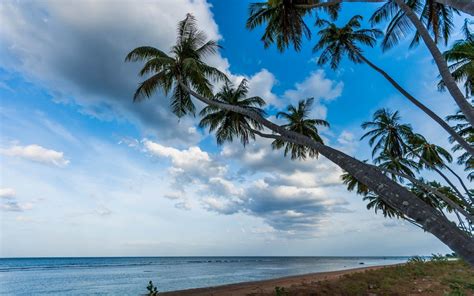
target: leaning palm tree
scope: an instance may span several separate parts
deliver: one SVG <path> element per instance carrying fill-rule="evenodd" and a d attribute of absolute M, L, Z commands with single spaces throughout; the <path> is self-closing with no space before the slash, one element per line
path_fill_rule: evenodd
<path fill-rule="evenodd" d="M 465 95 L 468 97 L 474 94 L 474 35 L 469 28 L 469 20 L 466 19 L 463 27 L 464 39 L 455 42 L 451 49 L 447 50 L 443 54 L 446 60 L 450 63 L 449 68 L 453 77 L 458 84 L 464 82 Z M 442 80 L 438 85 L 441 90 L 445 90 L 445 84 Z"/>
<path fill-rule="evenodd" d="M 318 32 L 320 39 L 314 47 L 314 52 L 322 50 L 318 61 L 318 65 L 330 64 L 331 68 L 335 69 L 338 67 L 342 57 L 346 55 L 353 63 L 365 63 L 380 74 L 411 102 L 419 108 L 435 121 L 454 138 L 465 150 L 474 155 L 474 148 L 470 145 L 451 128 L 444 120 L 423 104 L 401 86 L 389 75 L 383 70 L 374 64 L 363 55 L 363 51 L 360 47 L 360 44 L 371 47 L 375 46 L 377 38 L 382 36 L 382 31 L 375 29 L 361 29 L 361 24 L 362 16 L 356 15 L 349 20 L 344 26 L 340 27 L 325 20 L 318 20 L 317 25 L 325 27 Z"/>
<path fill-rule="evenodd" d="M 446 46 L 454 28 L 453 16 L 460 14 L 456 9 L 446 5 L 438 3 L 432 0 L 409 0 L 407 3 L 411 10 L 418 14 L 421 21 L 433 37 L 435 43 L 443 42 Z M 380 7 L 375 11 L 370 19 L 371 24 L 375 25 L 385 21 L 389 21 L 383 40 L 381 44 L 383 50 L 387 50 L 398 44 L 401 40 L 412 32 L 414 28 L 413 24 L 405 13 L 394 0 L 388 0 Z M 420 43 L 420 35 L 416 30 L 410 46 L 412 47 Z"/>
<path fill-rule="evenodd" d="M 189 92 L 185 90 L 184 86 L 194 89 L 200 94 L 207 96 L 212 96 L 212 87 L 209 79 L 218 80 L 227 80 L 226 76 L 219 70 L 206 64 L 203 60 L 207 55 L 214 54 L 218 50 L 219 46 L 214 40 L 206 41 L 206 35 L 201 31 L 197 29 L 195 17 L 188 13 L 186 18 L 178 24 L 178 34 L 176 43 L 171 49 L 171 55 L 151 46 L 145 46 L 139 47 L 130 52 L 126 57 L 126 61 L 145 61 L 145 65 L 139 73 L 140 76 L 145 76 L 148 78 L 140 84 L 134 95 L 134 101 L 138 101 L 144 98 L 148 98 L 158 89 L 162 89 L 167 96 L 171 92 L 171 101 L 170 103 L 173 113 L 180 117 L 190 113 L 195 114 L 195 106 L 191 99 Z M 180 79 L 181 83 L 176 83 L 176 79 Z"/>
<path fill-rule="evenodd" d="M 204 108 L 200 113 L 202 117 L 199 126 L 202 128 L 209 127 L 209 132 L 216 131 L 217 144 L 222 145 L 225 141 L 232 142 L 234 137 L 238 137 L 244 146 L 249 143 L 249 139 L 255 139 L 254 129 L 261 130 L 262 126 L 258 121 L 238 113 L 225 110 L 211 105 Z M 239 107 L 256 113 L 262 116 L 266 113 L 260 107 L 265 106 L 265 101 L 261 98 L 257 96 L 247 98 L 248 88 L 247 80 L 244 78 L 236 88 L 228 81 L 214 97 L 216 101 Z"/>
<path fill-rule="evenodd" d="M 372 148 L 373 146 L 372 155 L 373 157 L 378 151 L 394 157 L 403 157 L 407 151 L 407 143 L 413 134 L 412 127 L 409 125 L 400 123 L 400 116 L 398 111 L 392 112 L 388 109 L 379 109 L 374 113 L 372 121 L 365 122 L 361 125 L 364 130 L 370 128 L 370 130 L 363 135 L 361 139 L 369 138 L 369 144 Z"/>
<path fill-rule="evenodd" d="M 321 143 L 307 136 L 278 125 L 272 122 L 253 111 L 218 101 L 211 96 L 204 95 L 210 88 L 203 89 L 202 85 L 207 85 L 209 69 L 204 63 L 200 66 L 195 65 L 201 63 L 201 59 L 196 59 L 195 49 L 189 46 L 187 51 L 182 56 L 189 60 L 184 66 L 182 61 L 175 61 L 179 71 L 171 70 L 177 75 L 170 75 L 166 82 L 174 86 L 178 85 L 184 91 L 194 98 L 207 105 L 211 105 L 225 110 L 235 112 L 246 116 L 258 122 L 274 133 L 272 134 L 257 133 L 261 137 L 282 140 L 286 142 L 307 147 L 316 151 L 352 175 L 389 204 L 407 216 L 423 225 L 423 229 L 432 233 L 472 265 L 474 265 L 474 240 L 445 217 L 402 186 L 388 178 L 379 170 L 348 155 L 343 152 Z M 168 84 L 157 83 L 155 88 L 149 88 L 149 95 L 158 90 L 165 90 Z M 153 74 L 162 72 L 163 67 L 159 66 L 149 72 Z M 193 79 L 188 78 L 192 73 Z M 176 46 L 180 44 L 179 38 Z M 189 66 L 193 69 L 190 73 Z"/>
<path fill-rule="evenodd" d="M 328 128 L 329 124 L 327 121 L 320 119 L 310 119 L 309 117 L 314 98 L 307 98 L 309 99 L 299 101 L 297 107 L 290 105 L 287 108 L 287 112 L 278 112 L 276 115 L 277 118 L 284 118 L 288 123 L 281 126 L 286 129 L 298 133 L 307 137 L 318 143 L 323 143 L 323 139 L 320 137 L 319 132 L 316 126 L 324 126 Z M 309 147 L 285 141 L 280 139 L 277 139 L 272 142 L 272 147 L 275 149 L 280 149 L 284 147 L 284 154 L 286 157 L 288 153 L 291 153 L 291 159 L 304 159 L 308 156 L 312 158 L 318 156 L 318 151 Z"/>
<path fill-rule="evenodd" d="M 451 155 L 447 150 L 442 147 L 432 143 L 429 143 L 426 138 L 419 134 L 413 134 L 409 139 L 409 147 L 408 156 L 414 158 L 419 158 L 419 165 L 428 169 L 434 167 L 443 168 L 447 167 L 447 163 L 451 163 L 453 159 Z"/>

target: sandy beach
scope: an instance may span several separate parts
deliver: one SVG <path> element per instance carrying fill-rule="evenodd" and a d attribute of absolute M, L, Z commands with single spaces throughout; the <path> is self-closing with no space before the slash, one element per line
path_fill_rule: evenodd
<path fill-rule="evenodd" d="M 395 266 L 393 265 L 383 265 L 379 266 L 366 267 L 337 271 L 313 273 L 286 277 L 261 281 L 247 282 L 211 287 L 191 289 L 160 293 L 160 295 L 174 296 L 183 295 L 204 296 L 229 295 L 234 296 L 253 295 L 257 295 L 269 293 L 274 293 L 276 287 L 281 287 L 288 288 L 298 286 L 303 286 L 325 280 L 332 280 L 340 278 L 342 276 L 370 270 L 374 270 L 381 269 L 387 266 Z"/>

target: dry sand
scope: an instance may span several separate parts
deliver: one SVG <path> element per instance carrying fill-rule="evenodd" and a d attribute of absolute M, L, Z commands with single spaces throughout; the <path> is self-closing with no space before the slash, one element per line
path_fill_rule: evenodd
<path fill-rule="evenodd" d="M 276 286 L 288 288 L 292 286 L 302 286 L 324 280 L 331 280 L 336 279 L 344 275 L 370 270 L 380 269 L 387 266 L 374 266 L 372 267 L 367 267 L 351 269 L 339 271 L 314 273 L 302 275 L 285 277 L 281 278 L 260 281 L 239 283 L 213 287 L 191 289 L 160 293 L 160 295 L 173 296 L 181 295 L 185 296 L 189 295 L 202 296 L 208 296 L 227 295 L 232 296 L 255 295 L 263 293 L 270 293 L 274 291 Z"/>

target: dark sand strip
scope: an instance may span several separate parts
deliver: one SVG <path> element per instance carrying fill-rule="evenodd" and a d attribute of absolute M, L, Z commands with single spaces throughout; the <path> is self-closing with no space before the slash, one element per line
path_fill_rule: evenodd
<path fill-rule="evenodd" d="M 160 295 L 173 296 L 181 295 L 185 296 L 189 295 L 202 296 L 210 296 L 227 295 L 232 296 L 255 295 L 262 293 L 270 293 L 274 291 L 276 286 L 288 288 L 292 286 L 302 286 L 312 284 L 310 283 L 326 280 L 333 280 L 345 275 L 370 270 L 374 270 L 395 265 L 384 265 L 382 266 L 378 266 L 358 268 L 338 271 L 314 273 L 280 278 L 260 281 L 238 283 L 213 287 L 200 288 L 168 292 L 160 293 Z"/>

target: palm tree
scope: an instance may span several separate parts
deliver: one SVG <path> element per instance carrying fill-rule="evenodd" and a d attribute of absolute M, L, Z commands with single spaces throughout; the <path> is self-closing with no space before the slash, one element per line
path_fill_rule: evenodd
<path fill-rule="evenodd" d="M 171 76 L 168 82 L 175 86 L 179 85 L 181 89 L 203 103 L 241 114 L 255 120 L 273 132 L 273 134 L 262 134 L 262 136 L 274 139 L 279 139 L 297 145 L 305 146 L 316 151 L 352 175 L 388 203 L 405 215 L 423 225 L 423 229 L 432 233 L 472 265 L 474 265 L 474 240 L 459 228 L 405 188 L 394 182 L 372 166 L 364 163 L 338 150 L 314 140 L 306 135 L 300 134 L 272 122 L 253 111 L 218 101 L 211 96 L 205 96 L 202 88 L 195 87 L 190 82 L 188 67 L 183 67 L 184 72 L 177 72 L 176 76 Z M 193 81 L 206 82 L 208 68 L 204 67 L 194 66 Z M 167 85 L 159 82 L 155 88 L 150 89 L 150 95 L 157 90 L 164 90 Z M 182 55 L 188 58 L 191 56 L 195 57 L 194 50 L 188 50 L 188 54 Z M 162 67 L 158 67 L 150 73 L 161 72 Z M 181 61 L 176 61 L 176 67 L 184 66 Z M 194 57 L 192 65 L 198 63 Z M 180 43 L 178 39 L 177 46 Z"/>
<path fill-rule="evenodd" d="M 447 167 L 446 164 L 452 162 L 453 159 L 451 155 L 447 150 L 442 147 L 428 142 L 425 137 L 419 134 L 413 134 L 409 139 L 409 144 L 410 148 L 408 152 L 408 156 L 414 158 L 419 158 L 419 165 L 428 169 L 435 167 L 442 168 Z"/>
<path fill-rule="evenodd" d="M 361 140 L 369 137 L 369 146 L 373 146 L 372 155 L 373 157 L 377 152 L 381 152 L 389 156 L 396 157 L 403 157 L 407 151 L 407 143 L 413 134 L 412 128 L 409 124 L 400 124 L 400 116 L 398 111 L 392 112 L 388 109 L 379 109 L 374 113 L 372 121 L 365 122 L 361 125 L 364 130 L 370 128 L 370 130 L 361 137 Z"/>
<path fill-rule="evenodd" d="M 401 176 L 394 173 L 400 173 L 407 176 L 411 177 L 415 177 L 415 172 L 418 172 L 420 167 L 418 163 L 415 161 L 402 156 L 396 156 L 388 154 L 389 153 L 382 152 L 379 156 L 374 159 L 374 163 L 381 169 L 389 172 L 389 174 L 393 180 L 397 180 L 401 183 L 403 183 L 405 177 L 401 177 Z"/>
<path fill-rule="evenodd" d="M 267 23 L 264 34 L 261 39 L 263 41 L 265 48 L 276 42 L 278 50 L 282 51 L 286 49 L 292 44 L 295 50 L 299 51 L 301 48 L 303 34 L 307 39 L 311 39 L 311 31 L 304 21 L 304 17 L 310 13 L 310 9 L 305 6 L 314 1 L 302 0 L 270 0 L 265 2 L 251 3 L 249 7 L 249 17 L 245 26 L 249 29 L 252 30 L 261 25 Z M 320 7 L 327 12 L 333 20 L 338 16 L 339 4 L 324 6 Z"/>
<path fill-rule="evenodd" d="M 231 142 L 235 136 L 240 138 L 240 140 L 244 146 L 249 143 L 249 139 L 255 139 L 255 133 L 251 131 L 255 129 L 262 130 L 262 125 L 253 119 L 238 113 L 222 109 L 215 106 L 209 105 L 203 109 L 199 114 L 203 117 L 198 125 L 202 128 L 209 127 L 209 132 L 216 130 L 216 135 L 217 143 L 220 145 L 227 141 Z M 265 113 L 260 107 L 265 106 L 265 101 L 261 98 L 257 96 L 246 98 L 248 91 L 248 84 L 246 79 L 243 79 L 236 89 L 231 83 L 227 82 L 215 96 L 214 99 L 223 103 L 236 106 L 252 111 L 263 117 Z"/>
<path fill-rule="evenodd" d="M 346 25 L 339 27 L 325 20 L 318 20 L 317 25 L 325 27 L 318 32 L 320 38 L 313 50 L 316 51 L 322 50 L 318 61 L 318 65 L 330 64 L 331 68 L 336 69 L 345 54 L 348 58 L 355 63 L 360 63 L 364 62 L 380 74 L 395 87 L 398 91 L 435 121 L 453 137 L 465 150 L 474 155 L 474 148 L 470 145 L 461 137 L 440 117 L 414 97 L 403 88 L 389 75 L 366 58 L 358 44 L 362 44 L 371 47 L 375 46 L 377 38 L 382 35 L 381 31 L 376 29 L 360 29 L 361 25 L 362 16 L 356 15 L 349 20 Z"/>
<path fill-rule="evenodd" d="M 456 41 L 450 50 L 445 51 L 443 54 L 445 59 L 450 63 L 449 68 L 454 79 L 458 83 L 464 83 L 466 98 L 474 94 L 474 35 L 469 28 L 469 20 L 466 19 L 463 27 L 464 39 Z M 445 90 L 445 85 L 442 80 L 438 85 L 441 90 Z"/>
<path fill-rule="evenodd" d="M 396 219 L 403 218 L 404 220 L 404 215 L 397 210 L 393 207 L 388 204 L 382 199 L 377 195 L 373 194 L 369 194 L 365 196 L 364 195 L 363 200 L 368 202 L 366 206 L 367 210 L 374 209 L 375 213 L 378 213 L 379 209 L 381 211 L 384 217 L 389 218 L 398 218 Z"/>
<path fill-rule="evenodd" d="M 200 94 L 207 96 L 212 96 L 212 87 L 209 78 L 215 80 L 227 80 L 226 76 L 219 70 L 206 64 L 203 60 L 207 55 L 214 54 L 218 50 L 219 46 L 214 40 L 206 41 L 206 35 L 197 29 L 195 17 L 188 13 L 186 18 L 178 23 L 178 33 L 176 44 L 172 47 L 169 55 L 158 49 L 150 46 L 144 46 L 136 48 L 126 56 L 126 61 L 145 61 L 145 65 L 139 73 L 139 75 L 149 77 L 140 84 L 134 95 L 134 101 L 139 101 L 144 98 L 148 98 L 158 89 L 162 89 L 167 96 L 171 92 L 171 106 L 173 113 L 180 117 L 189 113 L 194 115 L 195 111 L 195 107 L 190 95 L 181 84 L 175 82 L 178 80 L 187 87 L 194 89 Z"/>
<path fill-rule="evenodd" d="M 281 126 L 290 131 L 292 131 L 308 137 L 318 143 L 323 143 L 323 139 L 319 136 L 319 132 L 316 125 L 329 127 L 329 123 L 327 121 L 319 119 L 310 119 L 309 117 L 314 98 L 309 98 L 305 100 L 300 100 L 297 107 L 291 105 L 287 106 L 287 112 L 278 112 L 276 115 L 277 118 L 282 118 L 286 119 L 288 123 Z M 285 147 L 284 152 L 285 157 L 289 153 L 291 153 L 291 159 L 304 159 L 308 156 L 312 158 L 318 156 L 318 151 L 309 147 L 285 141 L 280 139 L 277 139 L 272 142 L 272 147 L 275 149 L 280 149 Z"/>
<path fill-rule="evenodd" d="M 434 38 L 434 43 L 443 42 L 446 46 L 454 27 L 453 20 L 453 14 L 460 14 L 457 10 L 449 6 L 438 3 L 432 0 L 409 0 L 407 3 L 411 10 L 419 15 L 419 19 Z M 375 25 L 385 21 L 389 21 L 382 44 L 382 49 L 387 50 L 397 44 L 413 30 L 413 24 L 407 16 L 405 12 L 399 8 L 398 4 L 393 0 L 389 0 L 375 11 L 370 19 L 371 24 Z M 416 32 L 410 46 L 412 47 L 420 43 L 420 34 Z"/>
<path fill-rule="evenodd" d="M 459 110 L 456 114 L 448 116 L 447 119 L 448 121 L 457 123 L 453 127 L 458 133 L 461 136 L 466 139 L 466 141 L 472 145 L 474 145 L 474 127 L 467 122 L 465 116 Z M 458 157 L 457 162 L 460 165 L 465 165 L 465 171 L 469 172 L 468 177 L 470 181 L 474 181 L 474 158 L 470 153 L 464 152 Z M 458 151 L 462 149 L 459 144 L 455 144 L 452 149 L 454 152 Z M 450 142 L 452 143 L 454 139 L 450 138 Z"/>

